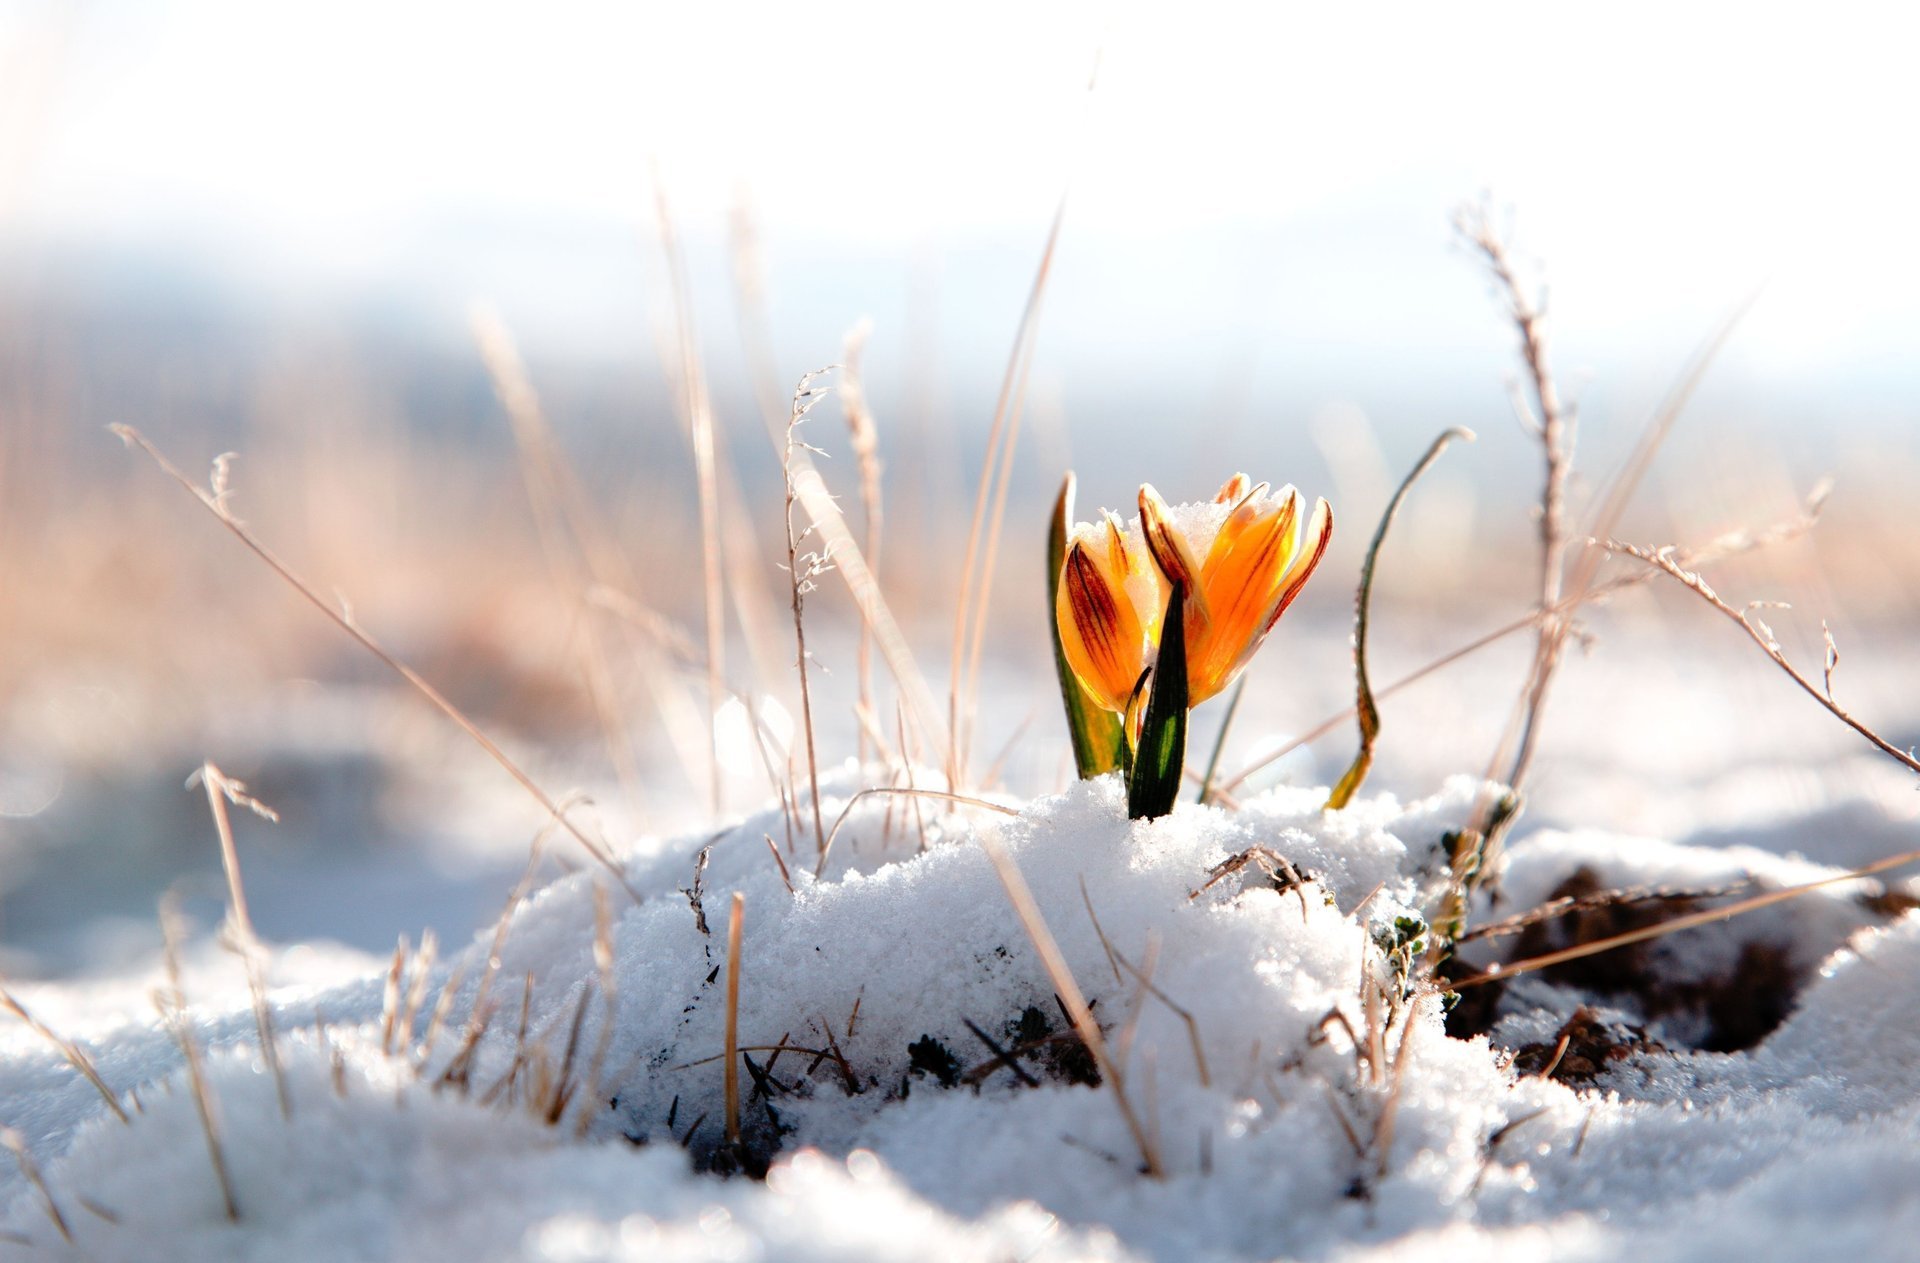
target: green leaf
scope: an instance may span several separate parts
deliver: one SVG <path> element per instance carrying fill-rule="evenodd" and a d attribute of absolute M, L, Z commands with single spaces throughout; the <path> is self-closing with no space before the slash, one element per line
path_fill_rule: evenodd
<path fill-rule="evenodd" d="M 1162 624 L 1161 640 L 1150 684 L 1128 788 L 1128 815 L 1132 819 L 1153 818 L 1171 813 L 1180 789 L 1184 760 L 1189 692 L 1184 641 L 1184 591 L 1182 585 L 1174 582 Z"/>
<path fill-rule="evenodd" d="M 1051 630 L 1055 663 L 1079 776 L 1088 780 L 1122 767 L 1125 751 L 1121 718 L 1097 705 L 1087 693 L 1066 661 L 1057 617 L 1058 591 L 1072 520 L 1075 479 L 1070 471 L 1064 480 L 1055 506 L 1048 541 L 1048 624 Z"/>
<path fill-rule="evenodd" d="M 1453 440 L 1474 441 L 1473 431 L 1455 426 L 1436 438 L 1415 468 L 1405 478 L 1384 510 L 1363 563 L 1356 601 L 1356 622 L 1354 649 L 1357 700 L 1355 709 L 1360 735 L 1359 748 L 1354 759 L 1331 792 L 1325 810 L 1341 810 L 1347 807 L 1365 780 L 1373 764 L 1375 746 L 1381 723 L 1368 675 L 1367 655 L 1370 603 L 1378 557 L 1389 528 L 1411 488 Z"/>

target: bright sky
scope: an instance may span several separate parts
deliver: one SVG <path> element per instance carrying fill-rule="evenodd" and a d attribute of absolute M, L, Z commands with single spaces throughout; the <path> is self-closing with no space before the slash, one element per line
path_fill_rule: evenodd
<path fill-rule="evenodd" d="M 575 0 L 529 5 L 363 0 L 103 0 L 76 6 L 0 1 L 0 226 L 34 239 L 196 251 L 232 270 L 296 283 L 381 284 L 431 268 L 449 289 L 507 287 L 588 240 L 627 243 L 650 222 L 656 159 L 691 237 L 717 237 L 743 188 L 758 211 L 775 265 L 811 257 L 900 259 L 974 240 L 1009 247 L 1009 283 L 1022 286 L 1063 178 L 1074 173 L 1059 345 L 1073 349 L 1071 317 L 1141 304 L 1116 344 L 1137 351 L 1219 313 L 1281 333 L 1367 316 L 1388 341 L 1487 315 L 1446 242 L 1449 208 L 1487 188 L 1518 209 L 1527 250 L 1551 263 L 1556 309 L 1596 346 L 1669 347 L 1672 361 L 1757 285 L 1768 287 L 1740 342 L 1753 364 L 1808 373 L 1902 363 L 1920 335 L 1920 197 L 1910 132 L 1920 113 L 1913 21 L 1900 10 L 1711 5 L 1096 3 L 609 3 Z M 444 246 L 450 232 L 524 251 L 519 274 Z M 576 303 L 588 282 L 576 277 L 547 297 Z M 1085 91 L 1099 49 L 1099 88 Z"/>

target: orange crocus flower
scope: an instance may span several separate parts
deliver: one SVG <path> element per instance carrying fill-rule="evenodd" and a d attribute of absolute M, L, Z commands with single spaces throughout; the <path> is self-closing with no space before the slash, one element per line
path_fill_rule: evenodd
<path fill-rule="evenodd" d="M 1276 493 L 1238 473 L 1222 487 L 1212 504 L 1171 510 L 1150 484 L 1140 487 L 1140 518 L 1127 525 L 1108 512 L 1099 523 L 1075 525 L 1063 564 L 1055 611 L 1068 664 L 1089 695 L 1105 709 L 1126 715 L 1156 656 L 1171 582 L 1185 588 L 1184 619 L 1189 705 L 1198 705 L 1233 683 L 1327 550 L 1332 528 L 1331 510 L 1323 498 L 1304 514 L 1304 497 L 1290 485 Z"/>

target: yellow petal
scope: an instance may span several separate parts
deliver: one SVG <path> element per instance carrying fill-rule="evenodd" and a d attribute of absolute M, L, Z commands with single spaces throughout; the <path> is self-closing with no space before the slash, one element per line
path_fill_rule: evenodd
<path fill-rule="evenodd" d="M 1295 553 L 1280 581 L 1280 587 L 1274 607 L 1265 624 L 1269 630 L 1293 601 L 1324 555 L 1329 544 L 1333 525 L 1330 506 L 1324 498 L 1318 500 L 1303 532 L 1305 547 L 1296 546 Z"/>
<path fill-rule="evenodd" d="M 1224 484 L 1214 498 L 1217 504 L 1235 505 L 1245 499 L 1253 485 L 1249 476 L 1242 472 L 1234 475 Z"/>
<path fill-rule="evenodd" d="M 1083 540 L 1074 542 L 1064 562 L 1055 611 L 1067 662 L 1095 702 L 1109 711 L 1123 712 L 1146 661 L 1147 637 L 1122 583 L 1115 583 Z"/>
<path fill-rule="evenodd" d="M 1231 682 L 1270 626 L 1273 603 L 1292 557 L 1299 496 L 1292 492 L 1277 504 L 1261 507 L 1249 500 L 1231 515 L 1214 542 L 1201 573 L 1201 587 L 1206 593 L 1214 616 L 1205 624 L 1187 623 L 1189 693 L 1194 705 L 1216 694 Z"/>

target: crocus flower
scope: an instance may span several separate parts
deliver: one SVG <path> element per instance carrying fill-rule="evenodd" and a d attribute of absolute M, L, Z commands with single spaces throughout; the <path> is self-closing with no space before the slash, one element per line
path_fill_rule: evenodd
<path fill-rule="evenodd" d="M 1124 524 L 1110 512 L 1097 523 L 1075 525 L 1062 567 L 1055 610 L 1067 663 L 1087 692 L 1100 707 L 1125 715 L 1139 704 L 1140 687 L 1156 660 L 1170 583 L 1183 585 L 1188 705 L 1196 705 L 1222 691 L 1236 679 L 1324 555 L 1332 530 L 1330 506 L 1321 498 L 1305 513 L 1303 496 L 1290 485 L 1275 493 L 1240 473 L 1226 483 L 1212 503 L 1170 509 L 1151 485 L 1141 485 L 1139 519 Z"/>

